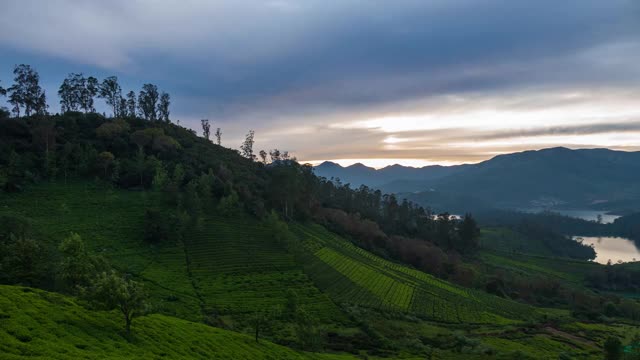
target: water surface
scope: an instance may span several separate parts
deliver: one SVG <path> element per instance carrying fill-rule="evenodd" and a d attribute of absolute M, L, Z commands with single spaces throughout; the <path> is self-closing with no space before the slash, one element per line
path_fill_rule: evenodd
<path fill-rule="evenodd" d="M 596 257 L 594 261 L 599 263 L 606 264 L 610 259 L 613 264 L 619 261 L 625 262 L 636 261 L 640 261 L 640 250 L 638 246 L 635 242 L 629 239 L 620 237 L 599 237 L 573 236 L 574 240 L 581 241 L 585 244 L 593 246 L 596 252 Z"/>

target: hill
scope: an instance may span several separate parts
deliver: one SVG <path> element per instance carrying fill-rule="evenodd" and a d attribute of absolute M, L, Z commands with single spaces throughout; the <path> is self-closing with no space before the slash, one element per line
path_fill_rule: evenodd
<path fill-rule="evenodd" d="M 408 198 L 422 204 L 429 202 L 439 205 L 437 210 L 465 211 L 461 198 L 473 199 L 471 210 L 483 207 L 583 207 L 598 206 L 603 209 L 610 202 L 611 210 L 632 207 L 634 199 L 640 198 L 640 188 L 637 183 L 640 178 L 640 152 L 628 152 L 605 149 L 583 149 L 552 148 L 535 151 L 529 151 L 497 156 L 482 163 L 441 168 L 433 167 L 416 168 L 394 167 L 403 171 L 394 171 L 390 178 L 385 169 L 368 171 L 357 177 L 351 177 L 352 169 L 332 165 L 330 173 L 325 167 L 317 167 L 316 173 L 321 176 L 329 175 L 343 179 L 353 179 L 353 186 L 360 182 L 389 191 L 401 193 Z"/>
<path fill-rule="evenodd" d="M 74 299 L 57 294 L 30 288 L 0 285 L 0 358 L 7 359 L 39 358 L 44 359 L 131 359 L 135 358 L 154 359 L 168 358 L 223 359 L 347 359 L 352 357 L 345 356 L 302 353 L 264 340 L 258 343 L 251 337 L 234 332 L 159 314 L 144 316 L 137 320 L 134 338 L 128 342 L 121 333 L 120 315 L 113 312 L 87 310 Z"/>

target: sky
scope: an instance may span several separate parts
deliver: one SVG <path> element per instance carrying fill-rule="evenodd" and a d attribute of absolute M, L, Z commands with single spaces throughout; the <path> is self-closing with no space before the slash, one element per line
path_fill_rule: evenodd
<path fill-rule="evenodd" d="M 316 163 L 329 159 L 345 166 L 357 162 L 376 167 L 397 163 L 412 166 L 478 162 L 503 153 L 559 146 L 574 148 L 604 147 L 630 151 L 640 150 L 640 0 L 455 0 L 240 0 L 218 1 L 196 0 L 3 0 L 0 6 L 0 86 L 10 86 L 14 64 L 27 63 L 39 71 L 52 113 L 59 110 L 57 88 L 70 71 L 100 77 L 117 76 L 125 91 L 139 90 L 143 83 L 153 83 L 172 96 L 171 119 L 200 132 L 200 119 L 206 118 L 223 132 L 223 145 L 238 149 L 248 129 L 256 130 L 255 150 L 276 148 L 289 151 L 301 161 Z"/>

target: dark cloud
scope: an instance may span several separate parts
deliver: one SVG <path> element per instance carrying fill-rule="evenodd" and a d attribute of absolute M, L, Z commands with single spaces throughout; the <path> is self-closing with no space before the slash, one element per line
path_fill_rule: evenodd
<path fill-rule="evenodd" d="M 0 48 L 3 52 L 1 79 L 7 84 L 10 63 L 36 62 L 52 98 L 58 82 L 70 71 L 119 75 L 126 88 L 137 88 L 144 82 L 154 82 L 173 95 L 173 114 L 196 128 L 199 117 L 210 117 L 234 133 L 231 140 L 236 142 L 247 128 L 264 128 L 265 137 L 275 139 L 278 134 L 267 125 L 288 127 L 306 123 L 311 127 L 383 112 L 393 112 L 409 103 L 420 103 L 449 94 L 469 98 L 483 94 L 495 100 L 514 92 L 532 94 L 518 99 L 519 103 L 500 103 L 504 107 L 552 107 L 557 100 L 537 95 L 552 91 L 604 88 L 636 92 L 640 83 L 640 4 L 634 0 L 568 0 L 564 1 L 484 0 L 400 0 L 394 1 L 246 0 L 215 2 L 193 0 L 177 1 L 81 1 L 7 0 L 0 15 Z M 370 144 L 382 141 L 384 135 L 352 131 L 352 147 L 327 138 L 327 146 L 354 156 L 373 151 Z M 502 136 L 535 136 L 552 131 L 567 132 L 609 131 L 604 128 L 588 130 L 577 125 L 522 132 L 515 130 L 485 134 L 487 141 Z M 304 150 L 303 142 L 287 138 L 285 142 Z M 322 128 L 318 134 L 336 134 L 334 130 Z M 314 157 L 329 153 L 310 149 Z"/>

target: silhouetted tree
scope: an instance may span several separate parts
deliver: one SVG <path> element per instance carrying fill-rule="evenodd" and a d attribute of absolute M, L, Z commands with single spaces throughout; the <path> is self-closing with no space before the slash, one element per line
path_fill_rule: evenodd
<path fill-rule="evenodd" d="M 252 130 L 248 130 L 250 131 L 246 134 L 245 139 L 242 145 L 241 146 L 241 154 L 245 157 L 250 159 L 253 160 L 255 159 L 255 155 L 253 153 L 254 136 L 255 132 Z"/>
<path fill-rule="evenodd" d="M 98 94 L 99 86 L 98 79 L 92 76 L 91 76 L 86 79 L 86 84 L 83 84 L 82 90 L 81 103 L 81 108 L 86 112 L 84 113 L 91 112 L 95 112 L 94 102 L 94 98 Z"/>
<path fill-rule="evenodd" d="M 13 106 L 13 111 L 16 117 L 20 116 L 21 108 L 24 108 L 24 115 L 29 116 L 33 113 L 42 115 L 46 113 L 47 106 L 46 101 L 46 96 L 44 91 L 39 84 L 39 75 L 30 65 L 21 64 L 14 67 L 13 73 L 14 75 L 14 84 L 8 89 L 9 97 L 9 101 Z"/>
<path fill-rule="evenodd" d="M 201 124 L 203 132 L 203 135 L 208 141 L 210 137 L 210 124 L 208 119 L 201 119 Z"/>
<path fill-rule="evenodd" d="M 118 82 L 118 78 L 115 76 L 111 76 L 106 78 L 105 78 L 99 86 L 99 97 L 104 99 L 107 105 L 111 106 L 114 118 L 119 115 L 119 108 L 121 96 L 121 88 Z"/>
<path fill-rule="evenodd" d="M 278 149 L 274 149 L 269 151 L 270 159 L 271 157 L 271 162 L 276 162 L 280 160 L 281 158 L 281 154 L 279 150 Z"/>
<path fill-rule="evenodd" d="M 71 73 L 65 79 L 59 88 L 58 93 L 60 100 L 61 110 L 63 113 L 69 111 L 76 111 L 80 108 L 81 102 L 81 95 L 79 92 L 78 84 L 78 79 L 82 76 L 81 74 Z"/>
<path fill-rule="evenodd" d="M 267 163 L 267 154 L 265 150 L 260 150 L 259 155 L 262 161 L 266 166 Z"/>
<path fill-rule="evenodd" d="M 170 103 L 170 97 L 168 93 L 162 92 L 160 96 L 160 98 L 158 106 L 158 111 L 159 119 L 166 122 L 169 122 L 169 117 L 170 113 L 169 109 Z"/>
<path fill-rule="evenodd" d="M 217 145 L 221 145 L 221 138 L 222 134 L 221 132 L 221 128 L 217 128 L 215 134 Z"/>
<path fill-rule="evenodd" d="M 127 108 L 127 115 L 130 117 L 136 117 L 136 95 L 134 91 L 129 91 L 127 94 L 126 106 Z"/>
<path fill-rule="evenodd" d="M 138 105 L 141 116 L 147 120 L 153 121 L 157 120 L 157 106 L 159 98 L 158 90 L 156 85 L 150 84 L 144 84 L 143 89 L 139 92 L 138 101 Z"/>
<path fill-rule="evenodd" d="M 0 87 L 0 96 L 6 96 L 7 90 L 5 89 L 1 86 Z"/>

